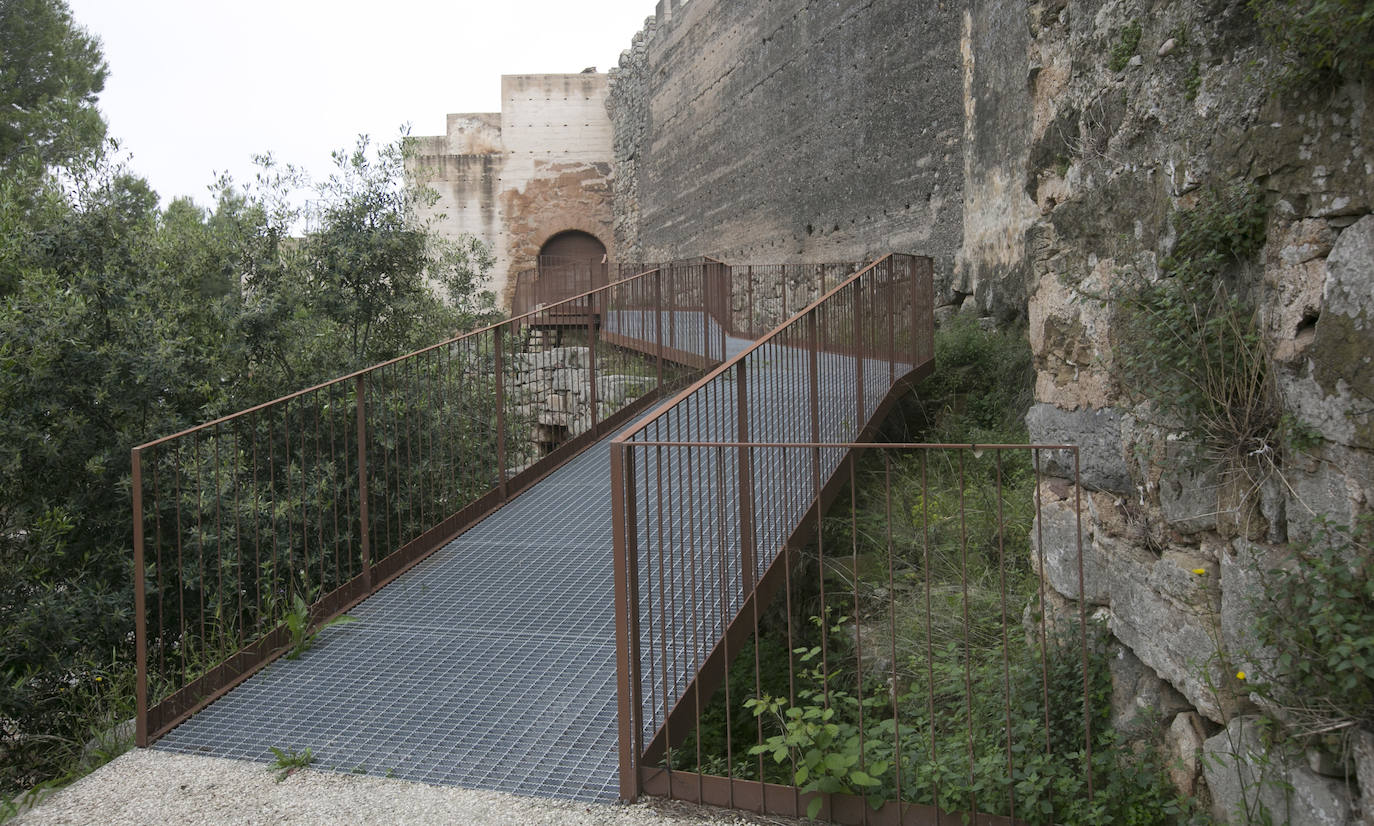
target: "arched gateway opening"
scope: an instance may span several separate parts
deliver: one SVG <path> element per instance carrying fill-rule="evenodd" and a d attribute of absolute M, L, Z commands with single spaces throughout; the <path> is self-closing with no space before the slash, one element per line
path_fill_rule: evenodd
<path fill-rule="evenodd" d="M 533 292 L 538 305 L 550 305 L 606 285 L 606 246 L 590 233 L 578 230 L 567 230 L 551 236 L 541 247 L 537 262 L 536 285 Z M 581 309 L 568 307 L 569 311 Z"/>
<path fill-rule="evenodd" d="M 539 260 L 541 269 L 547 264 L 566 263 L 575 261 L 601 263 L 606 255 L 606 248 L 594 235 L 578 230 L 570 230 L 556 234 L 547 240 L 540 249 Z"/>

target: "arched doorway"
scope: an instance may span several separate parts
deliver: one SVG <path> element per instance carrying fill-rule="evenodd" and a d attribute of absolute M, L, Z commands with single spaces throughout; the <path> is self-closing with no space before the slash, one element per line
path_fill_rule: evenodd
<path fill-rule="evenodd" d="M 537 294 L 539 303 L 549 305 L 606 285 L 606 247 L 594 236 L 581 230 L 568 230 L 553 235 L 542 245 L 538 258 L 538 281 Z"/>
<path fill-rule="evenodd" d="M 578 230 L 570 230 L 555 234 L 544 243 L 540 250 L 539 256 L 541 267 L 547 258 L 551 264 L 573 261 L 601 263 L 606 254 L 606 248 L 594 235 Z"/>

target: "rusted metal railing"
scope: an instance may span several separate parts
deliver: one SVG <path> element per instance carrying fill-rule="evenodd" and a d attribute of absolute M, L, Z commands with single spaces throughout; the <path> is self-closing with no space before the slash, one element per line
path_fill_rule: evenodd
<path fill-rule="evenodd" d="M 571 298 L 592 292 L 608 284 L 657 268 L 658 266 L 634 263 L 620 263 L 581 258 L 542 255 L 537 258 L 537 266 L 517 273 L 512 302 L 512 314 L 518 316 L 534 311 L 545 305 L 559 304 Z M 565 306 L 566 311 L 578 308 L 575 302 Z"/>
<path fill-rule="evenodd" d="M 648 793 L 778 814 L 801 814 L 821 788 L 821 812 L 841 822 L 937 822 L 952 811 L 1022 813 L 1030 803 L 1010 793 L 1017 752 L 1032 733 L 1045 748 L 1064 746 L 1048 715 L 1033 731 L 1012 725 L 1011 707 L 1063 697 L 1062 650 L 1085 653 L 1071 662 L 1073 675 L 1086 675 L 1086 647 L 1060 649 L 1044 638 L 1027 642 L 1014 630 L 1031 599 L 1044 616 L 1044 593 L 1028 591 L 1030 524 L 1039 525 L 1038 450 L 1027 446 L 872 445 L 864 442 L 902 387 L 929 372 L 933 362 L 930 260 L 896 254 L 866 267 L 799 311 L 743 353 L 713 371 L 612 442 L 622 798 Z M 970 783 L 940 785 L 955 733 Z M 983 778 L 986 755 L 974 753 L 974 742 L 1006 748 L 1006 774 Z M 972 686 L 1001 667 L 1007 676 L 993 696 Z M 998 790 L 984 799 L 957 791 L 984 787 L 988 781 Z M 893 801 L 874 810 L 864 795 Z M 816 752 L 832 763 L 808 764 Z M 845 736 L 825 734 L 833 723 Z M 1012 692 L 1013 665 L 1021 680 Z"/>
<path fill-rule="evenodd" d="M 291 641 L 284 621 L 302 598 L 314 623 L 337 614 L 377 589 L 598 438 L 642 411 L 665 390 L 723 361 L 750 329 L 738 317 L 751 289 L 773 295 L 761 277 L 742 283 L 736 269 L 710 259 L 661 265 L 609 264 L 583 279 L 589 285 L 616 273 L 621 279 L 571 295 L 566 284 L 548 288 L 566 297 L 487 328 L 137 447 L 132 454 L 138 721 L 137 741 L 144 746 L 270 661 Z M 786 268 L 793 299 L 823 285 L 798 286 L 816 272 L 854 272 L 859 264 Z"/>
<path fill-rule="evenodd" d="M 800 309 L 865 266 L 865 262 L 728 265 L 715 259 L 703 258 L 658 264 L 638 263 L 603 263 L 553 256 L 540 256 L 538 266 L 517 273 L 512 305 L 513 314 L 520 315 L 592 290 L 607 283 L 652 270 L 678 271 L 680 280 L 699 270 L 716 281 L 709 287 L 713 301 L 709 314 L 724 326 L 730 337 L 753 339 L 770 331 Z M 581 309 L 576 303 L 564 303 L 564 310 L 571 312 Z"/>
<path fill-rule="evenodd" d="M 675 336 L 674 324 L 647 310 L 670 301 L 705 330 L 718 298 L 708 294 L 708 265 L 693 268 L 653 269 L 408 355 L 134 448 L 132 458 L 138 716 L 136 741 L 144 746 L 274 658 L 291 640 L 285 622 L 301 598 L 314 622 L 337 614 L 377 589 L 590 443 L 647 407 L 662 391 L 723 357 L 722 349 L 704 337 Z"/>

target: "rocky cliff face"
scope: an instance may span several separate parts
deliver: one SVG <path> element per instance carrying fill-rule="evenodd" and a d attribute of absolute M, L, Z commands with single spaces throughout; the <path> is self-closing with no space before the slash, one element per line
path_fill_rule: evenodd
<path fill-rule="evenodd" d="M 1277 55 L 1243 3 L 1217 1 L 1058 0 L 1024 3 L 974 0 L 964 23 L 965 143 L 964 231 L 955 284 L 994 313 L 1014 314 L 1024 306 L 1037 369 L 1036 404 L 1028 418 L 1032 441 L 1080 443 L 1087 537 L 1082 583 L 1055 537 L 1053 498 L 1047 497 L 1044 575 L 1062 598 L 1103 606 L 1122 648 L 1119 681 L 1160 700 L 1151 709 L 1180 759 L 1176 782 L 1188 791 L 1210 785 L 1216 813 L 1230 816 L 1265 783 L 1236 781 L 1258 771 L 1261 738 L 1248 727 L 1257 699 L 1237 673 L 1264 667 L 1253 643 L 1255 577 L 1269 565 L 1291 564 L 1290 544 L 1311 538 L 1320 517 L 1347 526 L 1374 507 L 1374 98 L 1369 85 L 1284 86 Z M 1226 265 L 1232 291 L 1255 312 L 1257 341 L 1280 427 L 1231 462 L 1208 458 L 1214 446 L 1168 412 L 1171 400 L 1151 399 L 1151 387 L 1122 381 L 1122 354 L 1131 348 L 1122 308 L 1129 286 L 1173 277 L 1181 216 L 1228 185 L 1251 194 L 1265 223 L 1262 248 Z M 1353 823 L 1360 804 L 1356 760 L 1304 760 L 1284 754 L 1266 759 L 1293 823 Z M 1204 778 L 1196 756 L 1203 743 L 1214 759 Z M 1366 822 L 1374 822 L 1374 788 L 1364 789 Z"/>

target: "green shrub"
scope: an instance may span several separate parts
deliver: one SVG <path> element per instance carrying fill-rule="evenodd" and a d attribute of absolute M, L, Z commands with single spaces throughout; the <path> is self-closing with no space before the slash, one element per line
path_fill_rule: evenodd
<path fill-rule="evenodd" d="M 1025 328 L 1021 324 L 984 330 L 975 317 L 958 313 L 943 324 L 935 333 L 935 372 L 921 383 L 887 431 L 894 439 L 934 442 L 1018 443 L 1027 441 L 1024 416 L 1033 402 L 1034 368 Z"/>
<path fill-rule="evenodd" d="M 1367 516 L 1352 527 L 1336 526 L 1321 520 L 1311 540 L 1295 545 L 1293 564 L 1266 572 L 1262 594 L 1257 597 L 1256 626 L 1260 643 L 1273 652 L 1274 672 L 1266 682 L 1253 686 L 1260 694 L 1290 710 L 1288 716 L 1301 728 L 1334 730 L 1354 724 L 1374 727 L 1374 544 L 1374 517 Z"/>
<path fill-rule="evenodd" d="M 1092 627 L 1087 665 L 1089 718 L 1085 718 L 1083 661 L 1075 627 L 1042 650 L 1017 644 L 1004 660 L 1000 651 L 970 659 L 957 643 L 937 648 L 899 699 L 902 723 L 899 730 L 891 717 L 891 696 L 885 684 L 870 685 L 861 696 L 844 689 L 844 681 L 815 668 L 804 673 L 807 683 L 794 704 L 773 695 L 747 703 L 768 724 L 769 738 L 750 752 L 768 756 L 773 764 L 796 773 L 789 779 L 803 790 L 867 795 L 873 805 L 898 798 L 897 771 L 901 771 L 900 799 L 956 811 L 1012 814 L 1025 823 L 1165 825 L 1192 813 L 1190 804 L 1175 795 L 1154 753 L 1123 749 L 1110 725 L 1111 680 L 1105 628 Z M 814 662 L 815 650 L 799 649 L 802 657 Z M 1013 710 L 1010 730 L 1005 724 L 1007 706 Z M 809 817 L 817 814 L 819 801 L 812 801 Z M 1042 671 L 1048 675 L 1047 690 L 1042 691 Z"/>

